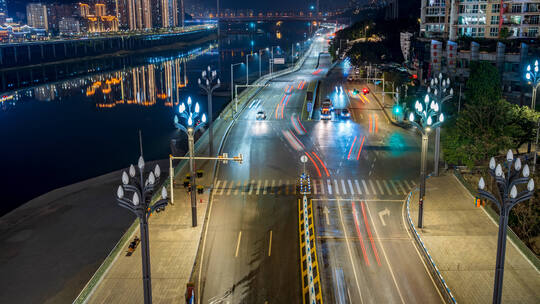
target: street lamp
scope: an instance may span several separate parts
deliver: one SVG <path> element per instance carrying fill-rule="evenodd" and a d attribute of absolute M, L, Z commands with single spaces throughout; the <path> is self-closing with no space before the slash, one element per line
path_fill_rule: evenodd
<path fill-rule="evenodd" d="M 514 159 L 511 149 L 509 150 L 506 157 L 506 161 L 507 173 L 503 172 L 502 165 L 496 163 L 495 159 L 492 157 L 489 164 L 489 173 L 495 179 L 497 186 L 498 194 L 493 194 L 485 190 L 485 182 L 482 176 L 478 184 L 478 195 L 481 197 L 491 201 L 496 204 L 500 211 L 496 261 L 494 285 L 493 298 L 493 303 L 497 304 L 501 303 L 502 297 L 504 266 L 508 219 L 511 208 L 517 204 L 532 198 L 534 191 L 534 180 L 529 177 L 529 168 L 526 163 L 523 167 L 519 158 Z M 517 186 L 527 184 L 525 190 L 518 192 Z M 501 200 L 497 199 L 499 195 Z"/>
<path fill-rule="evenodd" d="M 426 95 L 423 104 L 417 100 L 415 104 L 415 110 L 416 114 L 420 119 L 418 123 L 415 120 L 415 114 L 410 111 L 409 118 L 410 123 L 421 131 L 422 137 L 421 164 L 421 174 L 420 189 L 419 204 L 418 227 L 422 229 L 423 209 L 423 204 L 425 193 L 426 167 L 428 140 L 428 132 L 437 127 L 444 121 L 444 115 L 440 111 L 440 105 L 434 100 L 430 100 L 429 95 Z"/>
<path fill-rule="evenodd" d="M 436 102 L 438 102 L 441 108 L 444 103 L 449 100 L 453 97 L 453 90 L 450 86 L 450 78 L 444 79 L 441 72 L 437 77 L 432 78 L 428 87 L 427 91 Z M 440 126 L 436 128 L 435 140 L 434 163 L 434 176 L 438 176 L 439 174 L 440 143 Z"/>
<path fill-rule="evenodd" d="M 538 87 L 540 86 L 540 77 L 538 60 L 536 60 L 534 64 L 534 68 L 531 68 L 531 64 L 527 66 L 527 71 L 525 76 L 527 80 L 529 85 L 531 85 L 532 89 L 531 109 L 535 110 L 536 95 Z"/>
<path fill-rule="evenodd" d="M 213 91 L 219 87 L 220 87 L 220 80 L 217 76 L 217 72 L 211 69 L 209 65 L 206 70 L 202 71 L 201 76 L 203 77 L 198 79 L 198 85 L 207 93 L 208 107 L 208 112 L 209 124 L 208 122 L 209 130 L 209 155 L 213 155 L 213 127 L 212 125 L 213 121 L 212 98 Z M 214 81 L 217 77 L 217 81 L 214 85 Z"/>
<path fill-rule="evenodd" d="M 241 62 L 239 63 L 237 63 L 231 64 L 231 70 L 230 68 L 231 72 L 231 101 L 234 97 L 234 91 L 232 90 L 234 90 L 233 86 L 234 87 L 233 81 L 234 81 L 233 67 L 237 65 L 242 65 L 245 63 Z"/>
<path fill-rule="evenodd" d="M 159 212 L 164 209 L 168 203 L 167 192 L 164 186 L 161 191 L 161 199 L 154 204 L 150 205 L 155 188 L 158 183 L 161 173 L 159 165 L 155 166 L 154 170 L 147 174 L 145 179 L 144 169 L 145 165 L 144 159 L 141 155 L 138 160 L 139 176 L 136 176 L 136 169 L 132 164 L 129 168 L 129 175 L 125 170 L 122 174 L 122 183 L 117 190 L 117 201 L 120 206 L 129 210 L 137 216 L 139 220 L 141 238 L 142 274 L 143 280 L 144 302 L 146 304 L 152 303 L 151 275 L 150 266 L 149 240 L 148 227 L 148 218 L 154 211 Z M 131 199 L 125 195 L 131 192 Z"/>
<path fill-rule="evenodd" d="M 179 105 L 179 114 L 187 122 L 187 127 L 180 123 L 178 116 L 175 115 L 174 122 L 176 128 L 186 133 L 188 137 L 188 143 L 190 162 L 191 193 L 192 222 L 193 227 L 197 227 L 197 216 L 196 193 L 196 180 L 194 164 L 194 133 L 202 127 L 206 122 L 206 115 L 202 113 L 201 122 L 197 124 L 196 119 L 199 117 L 200 111 L 199 103 L 195 103 L 194 108 L 192 102 L 191 97 L 188 97 L 187 104 L 183 103 Z"/>

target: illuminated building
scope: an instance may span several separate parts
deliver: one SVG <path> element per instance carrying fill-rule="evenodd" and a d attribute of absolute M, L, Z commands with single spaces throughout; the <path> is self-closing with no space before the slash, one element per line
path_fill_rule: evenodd
<path fill-rule="evenodd" d="M 107 14 L 107 12 L 105 4 L 101 3 L 96 3 L 95 6 L 95 16 L 99 17 L 100 16 L 106 16 Z"/>
<path fill-rule="evenodd" d="M 461 36 L 475 37 L 496 39 L 501 38 L 534 38 L 539 37 L 540 15 L 540 1 L 529 1 L 525 0 L 503 1 L 471 0 L 466 1 L 448 0 L 422 0 L 421 7 L 420 31 L 422 36 L 430 38 L 438 38 L 454 40 Z"/>
<path fill-rule="evenodd" d="M 76 34 L 80 33 L 80 25 L 79 20 L 78 20 L 74 18 L 62 18 L 59 22 L 58 26 L 60 34 L 69 35 Z"/>
<path fill-rule="evenodd" d="M 92 33 L 99 32 L 113 32 L 118 31 L 118 19 L 114 16 L 110 16 L 90 16 L 85 19 L 87 28 L 87 31 Z"/>
<path fill-rule="evenodd" d="M 161 2 L 161 18 L 162 22 L 161 26 L 164 28 L 172 27 L 176 27 L 178 24 L 178 15 L 177 0 L 160 0 Z"/>
<path fill-rule="evenodd" d="M 39 3 L 30 3 L 26 5 L 27 20 L 27 24 L 31 27 L 48 30 L 49 29 L 48 22 L 47 10 L 46 5 Z"/>
<path fill-rule="evenodd" d="M 89 16 L 90 14 L 90 6 L 87 4 L 83 3 L 79 3 L 79 11 L 80 17 L 82 17 L 84 18 Z"/>
<path fill-rule="evenodd" d="M 6 20 L 8 17 L 7 4 L 7 0 L 0 0 L 0 24 L 2 24 L 7 21 Z"/>

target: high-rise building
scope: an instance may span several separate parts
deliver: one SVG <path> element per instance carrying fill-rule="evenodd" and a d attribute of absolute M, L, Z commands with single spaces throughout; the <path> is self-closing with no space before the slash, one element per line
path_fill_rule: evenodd
<path fill-rule="evenodd" d="M 96 3 L 95 6 L 95 16 L 103 16 L 107 15 L 107 11 L 106 7 L 104 3 Z"/>
<path fill-rule="evenodd" d="M 178 13 L 177 0 L 160 0 L 159 11 L 159 19 L 161 20 L 161 24 L 158 25 L 163 28 L 176 27 L 178 24 Z"/>
<path fill-rule="evenodd" d="M 83 3 L 79 3 L 79 13 L 80 17 L 84 17 L 83 18 L 87 17 L 91 15 L 90 11 L 90 7 L 89 4 Z"/>
<path fill-rule="evenodd" d="M 70 35 L 76 34 L 80 33 L 80 25 L 79 20 L 76 19 L 71 17 L 64 17 L 59 20 L 59 31 L 61 34 Z"/>
<path fill-rule="evenodd" d="M 0 0 L 0 24 L 1 24 L 5 23 L 6 19 L 7 17 L 8 19 L 7 4 L 7 0 Z"/>
<path fill-rule="evenodd" d="M 540 18 L 540 0 L 515 0 L 511 1 L 501 0 L 421 0 L 421 18 L 420 31 L 422 36 L 430 38 L 438 38 L 454 40 L 461 36 L 485 38 L 535 38 L 539 36 Z"/>
<path fill-rule="evenodd" d="M 128 21 L 130 30 L 151 29 L 152 27 L 152 8 L 150 4 L 150 0 L 127 0 L 128 7 L 127 12 L 128 10 Z"/>
<path fill-rule="evenodd" d="M 32 27 L 42 29 L 48 31 L 49 27 L 48 22 L 47 9 L 46 5 L 39 3 L 30 3 L 26 5 L 27 20 L 27 24 Z"/>

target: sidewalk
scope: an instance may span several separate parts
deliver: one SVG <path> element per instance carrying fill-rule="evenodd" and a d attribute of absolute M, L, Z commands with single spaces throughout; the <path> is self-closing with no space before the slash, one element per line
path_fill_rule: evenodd
<path fill-rule="evenodd" d="M 458 303 L 491 303 L 492 299 L 497 240 L 498 225 L 494 222 L 482 208 L 476 208 L 474 204 L 474 198 L 452 173 L 448 173 L 439 177 L 428 178 L 426 185 L 426 200 L 424 206 L 424 229 L 417 228 L 420 237 L 449 288 Z M 502 303 L 540 303 L 540 273 L 533 265 L 517 248 L 508 237 L 507 242 Z M 415 226 L 417 222 L 418 210 L 418 190 L 412 194 L 410 205 L 410 215 Z"/>

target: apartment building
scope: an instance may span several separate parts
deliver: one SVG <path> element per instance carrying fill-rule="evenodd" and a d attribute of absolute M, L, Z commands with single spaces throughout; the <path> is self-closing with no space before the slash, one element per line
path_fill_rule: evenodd
<path fill-rule="evenodd" d="M 538 38 L 540 25 L 540 0 L 515 0 L 511 1 L 497 0 L 422 0 L 421 9 L 420 32 L 422 37 L 454 40 L 462 36 L 497 39 L 506 38 Z"/>

